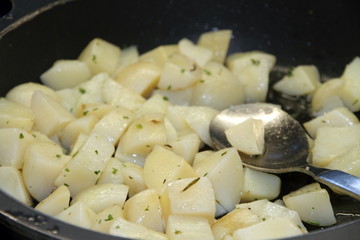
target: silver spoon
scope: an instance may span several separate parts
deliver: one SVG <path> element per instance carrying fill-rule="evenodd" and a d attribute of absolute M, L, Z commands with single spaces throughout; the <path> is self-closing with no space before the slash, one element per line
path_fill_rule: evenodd
<path fill-rule="evenodd" d="M 225 135 L 225 130 L 249 118 L 259 119 L 263 121 L 265 130 L 265 150 L 263 154 L 258 156 L 252 156 L 240 153 L 244 165 L 257 170 L 273 173 L 281 173 L 297 171 L 305 173 L 311 176 L 317 181 L 326 185 L 340 193 L 348 195 L 360 201 L 360 178 L 338 170 L 333 170 L 316 167 L 308 163 L 309 155 L 309 145 L 306 133 L 299 122 L 298 122 L 278 106 L 273 104 L 263 103 L 253 103 L 234 106 L 226 109 L 214 117 L 210 125 L 210 135 L 213 141 L 215 148 L 220 149 L 231 147 Z"/>

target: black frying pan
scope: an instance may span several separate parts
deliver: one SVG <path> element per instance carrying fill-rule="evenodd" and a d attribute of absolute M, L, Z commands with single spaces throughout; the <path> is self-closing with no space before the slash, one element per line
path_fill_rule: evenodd
<path fill-rule="evenodd" d="M 117 0 L 87 0 L 69 1 L 39 0 L 35 1 L 21 0 L 12 0 L 10 12 L 0 19 L 0 95 L 4 96 L 10 88 L 24 82 L 39 81 L 39 75 L 51 66 L 55 60 L 63 58 L 67 59 L 76 58 L 79 53 L 92 38 L 101 37 L 122 47 L 137 44 L 141 53 L 159 45 L 175 43 L 184 36 L 195 41 L 201 33 L 215 29 L 233 29 L 234 36 L 229 52 L 255 50 L 261 50 L 277 55 L 277 66 L 288 67 L 303 64 L 315 64 L 322 74 L 323 79 L 339 76 L 347 63 L 360 54 L 360 10 L 356 0 L 351 1 L 265 0 L 230 0 L 226 1 L 206 0 L 185 0 L 181 1 L 169 0 L 146 1 L 142 0 L 121 1 Z M 0 191 L 0 216 L 1 230 L 11 234 L 16 239 L 119 239 L 114 237 L 81 229 L 53 219 L 19 203 Z M 337 215 L 338 225 L 324 229 L 310 228 L 312 233 L 291 239 L 360 239 L 360 203 L 351 199 L 332 194 L 331 199 Z M 300 100 L 287 99 L 270 91 L 269 100 L 293 106 L 292 110 L 299 119 L 307 119 Z M 283 194 L 310 182 L 309 178 L 300 174 L 282 175 L 284 185 Z M 274 80 L 279 79 L 282 73 L 275 71 L 272 75 Z M 7 12 L 3 6 L 0 13 Z"/>

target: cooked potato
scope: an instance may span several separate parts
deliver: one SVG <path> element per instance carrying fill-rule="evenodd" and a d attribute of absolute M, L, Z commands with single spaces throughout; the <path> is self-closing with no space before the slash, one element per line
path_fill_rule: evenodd
<path fill-rule="evenodd" d="M 66 186 L 62 185 L 57 188 L 49 195 L 35 206 L 35 209 L 46 214 L 53 216 L 57 215 L 65 209 L 69 207 L 70 201 L 70 192 L 69 190 Z"/>
<path fill-rule="evenodd" d="M 22 129 L 26 131 L 30 131 L 33 127 L 35 118 L 34 114 L 30 108 L 19 103 L 14 102 L 10 100 L 8 100 L 4 98 L 0 98 L 0 128 L 18 128 Z"/>
<path fill-rule="evenodd" d="M 96 213 L 92 210 L 84 203 L 80 201 L 66 209 L 54 216 L 54 217 L 58 219 L 77 226 L 80 227 L 84 228 L 89 229 L 94 225 L 96 218 Z"/>
<path fill-rule="evenodd" d="M 210 61 L 213 56 L 213 52 L 209 49 L 205 47 L 196 45 L 191 41 L 185 38 L 180 40 L 178 44 L 179 52 L 184 55 L 195 61 L 200 67 L 203 67 L 206 63 Z"/>
<path fill-rule="evenodd" d="M 223 63 L 224 63 L 232 36 L 232 31 L 230 30 L 221 30 L 217 31 L 214 31 L 203 33 L 199 38 L 197 45 L 203 47 L 210 49 L 213 53 L 213 57 L 212 59 L 218 62 Z"/>

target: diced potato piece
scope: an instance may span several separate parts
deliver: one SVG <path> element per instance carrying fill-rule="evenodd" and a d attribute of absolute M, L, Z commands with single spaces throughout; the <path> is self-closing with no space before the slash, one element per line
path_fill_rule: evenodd
<path fill-rule="evenodd" d="M 225 67 L 221 64 L 217 62 L 210 62 L 205 65 L 204 64 L 201 80 L 197 82 L 194 88 L 193 93 L 191 104 L 194 105 L 199 105 L 212 107 L 216 109 L 221 110 L 230 106 L 239 104 L 244 103 L 245 99 L 245 94 L 244 87 L 235 76 Z"/>
<path fill-rule="evenodd" d="M 265 146 L 265 142 L 264 133 L 265 133 L 264 126 L 262 120 L 250 118 L 235 126 L 225 130 L 225 134 L 230 144 L 238 150 L 249 155 L 259 155 L 263 154 Z"/>
<path fill-rule="evenodd" d="M 316 118 L 304 123 L 304 126 L 307 131 L 312 138 L 316 138 L 316 134 L 318 129 L 325 126 L 328 127 L 345 127 L 360 123 L 356 115 L 346 108 L 344 107 L 340 107 L 342 108 L 337 108 L 320 116 L 316 117 Z"/>
<path fill-rule="evenodd" d="M 176 126 L 178 124 L 185 124 L 184 128 L 189 127 L 199 136 L 201 140 L 209 146 L 213 146 L 212 141 L 209 133 L 209 129 L 210 123 L 213 118 L 218 112 L 218 111 L 212 108 L 203 106 L 176 106 L 168 108 L 168 115 L 169 119 L 174 125 L 174 127 L 178 129 Z M 169 111 L 176 111 L 175 115 L 171 119 Z M 178 121 L 175 125 L 173 120 Z M 183 128 L 180 125 L 179 128 Z"/>
<path fill-rule="evenodd" d="M 142 167 L 144 166 L 145 158 L 146 160 L 146 155 L 135 153 L 127 153 L 123 152 L 122 147 L 120 144 L 116 147 L 115 158 L 125 163 L 125 162 L 129 162 L 134 163 Z"/>
<path fill-rule="evenodd" d="M 165 148 L 161 146 L 155 146 L 152 152 L 147 156 L 144 167 L 144 172 L 143 174 L 145 183 L 148 188 L 153 188 L 160 191 L 163 185 L 175 180 L 179 179 L 195 177 L 196 175 L 194 171 L 190 165 L 183 158 L 172 151 Z"/>
<path fill-rule="evenodd" d="M 236 149 L 234 148 L 228 148 L 226 149 L 220 150 L 213 154 L 206 160 L 202 161 L 194 166 L 195 172 L 200 176 L 206 176 L 211 182 L 214 190 L 216 201 L 223 207 L 228 211 L 234 210 L 236 204 L 239 204 L 243 188 L 243 168 L 241 159 Z"/>
<path fill-rule="evenodd" d="M 187 239 L 196 240 L 215 240 L 211 230 L 208 219 L 199 217 L 192 216 L 170 215 L 167 222 L 166 233 L 169 240 L 183 240 Z"/>
<path fill-rule="evenodd" d="M 97 184 L 103 184 L 108 183 L 119 184 L 124 183 L 123 175 L 122 174 L 121 170 L 124 166 L 124 164 L 119 160 L 115 158 L 111 158 L 107 163 L 100 177 L 97 182 Z"/>
<path fill-rule="evenodd" d="M 49 215 L 54 216 L 58 214 L 62 211 L 69 207 L 70 199 L 70 192 L 69 190 L 66 186 L 62 185 L 56 189 L 48 196 L 36 205 L 35 209 L 41 212 Z"/>
<path fill-rule="evenodd" d="M 70 154 L 68 154 L 72 157 L 74 157 L 79 151 L 81 147 L 82 147 L 89 137 L 89 134 L 85 133 L 81 132 L 83 133 L 80 133 L 78 137 L 72 146 L 71 145 Z"/>
<path fill-rule="evenodd" d="M 64 210 L 58 214 L 54 216 L 54 217 L 58 219 L 77 226 L 80 227 L 84 228 L 89 229 L 92 227 L 95 222 L 96 217 L 96 213 L 89 208 L 86 204 L 80 201 L 75 204 Z"/>
<path fill-rule="evenodd" d="M 109 81 L 109 75 L 106 73 L 99 73 L 91 78 L 90 80 L 79 85 L 78 85 L 72 89 L 75 100 L 74 108 L 71 112 L 75 113 L 76 116 L 84 116 L 85 112 L 84 107 L 88 104 L 92 104 L 96 103 L 99 104 L 104 102 L 104 95 L 107 93 L 103 93 L 100 89 L 102 89 L 104 84 L 108 79 Z"/>
<path fill-rule="evenodd" d="M 297 211 L 301 218 L 301 220 L 310 224 L 318 226 L 329 226 L 335 224 L 336 222 L 333 209 L 331 204 L 329 195 L 326 189 L 322 189 L 319 183 L 312 183 L 301 188 L 283 197 L 284 202 L 286 206 L 290 209 Z"/>
<path fill-rule="evenodd" d="M 236 230 L 233 234 L 233 240 L 249 240 L 256 239 L 260 240 L 261 239 L 277 239 L 290 237 L 304 234 L 299 227 L 290 220 L 286 218 L 273 218 L 275 219 L 270 219 L 250 226 Z"/>
<path fill-rule="evenodd" d="M 346 172 L 355 176 L 360 177 L 360 145 L 356 145 L 350 149 L 334 159 L 327 165 L 325 167 L 329 169 L 340 170 Z"/>
<path fill-rule="evenodd" d="M 259 216 L 252 211 L 248 209 L 244 208 L 236 208 L 216 221 L 216 222 L 212 224 L 211 228 L 215 238 L 215 240 L 222 240 L 224 236 L 228 235 L 226 234 L 232 235 L 235 230 L 255 224 L 261 222 L 261 220 Z"/>
<path fill-rule="evenodd" d="M 360 144 L 360 124 L 353 125 L 344 127 L 322 127 L 318 129 L 317 133 L 312 150 L 312 163 L 317 166 L 323 167 L 328 164 L 337 157 L 344 153 L 348 151 L 353 147 Z M 341 139 L 341 141 L 338 140 Z"/>
<path fill-rule="evenodd" d="M 122 163 L 123 167 L 121 168 L 121 172 L 123 180 L 125 185 L 129 186 L 129 197 L 131 197 L 140 192 L 145 190 L 147 188 L 144 181 L 143 172 L 143 168 L 140 166 L 134 163 L 130 162 L 126 162 Z"/>
<path fill-rule="evenodd" d="M 109 230 L 111 226 L 115 220 L 116 219 L 120 217 L 123 217 L 123 213 L 122 206 L 118 205 L 113 205 L 105 209 L 96 215 L 96 217 L 95 224 L 90 228 L 93 230 L 105 233 L 109 233 Z"/>
<path fill-rule="evenodd" d="M 280 194 L 281 186 L 281 179 L 276 175 L 258 171 L 245 167 L 244 170 L 244 180 L 243 193 L 241 199 L 242 202 L 247 202 L 260 199 L 267 199 L 272 200 L 276 198 Z"/>
<path fill-rule="evenodd" d="M 232 36 L 232 31 L 230 30 L 219 30 L 215 31 L 208 32 L 201 34 L 201 35 L 198 41 L 198 45 L 209 49 L 212 50 L 213 54 L 213 60 L 218 61 L 216 62 L 224 63 Z"/>
<path fill-rule="evenodd" d="M 335 78 L 337 79 L 331 79 L 327 81 L 320 85 L 320 86 L 315 92 L 312 99 L 311 104 L 311 111 L 314 112 L 318 112 L 324 108 L 329 100 L 335 96 L 341 96 L 341 92 L 345 81 L 341 79 Z"/>
<path fill-rule="evenodd" d="M 201 76 L 201 70 L 196 66 L 195 62 L 190 59 L 182 54 L 173 54 L 165 64 L 158 83 L 158 88 L 165 90 L 178 90 L 190 87 L 196 82 L 200 80 Z"/>
<path fill-rule="evenodd" d="M 126 88 L 115 81 L 110 79 L 109 79 L 104 82 L 104 83 L 102 91 L 103 93 L 105 103 L 109 104 L 113 106 L 120 106 L 126 108 L 130 110 L 135 111 L 140 108 L 141 105 L 145 102 L 145 98 L 144 98 L 139 94 Z"/>
<path fill-rule="evenodd" d="M 55 100 L 59 100 L 58 96 L 54 90 L 48 87 L 38 83 L 28 82 L 29 83 L 24 83 L 16 86 L 9 91 L 6 95 L 6 99 L 23 105 L 29 107 L 31 107 L 31 102 L 32 96 L 35 91 L 41 91 Z"/>
<path fill-rule="evenodd" d="M 64 128 L 66 124 L 74 119 L 74 116 L 63 108 L 60 104 L 51 98 L 40 91 L 36 91 L 33 95 L 31 104 L 31 108 L 33 112 L 35 117 L 34 128 L 40 132 L 41 132 L 48 136 L 52 136 L 54 135 Z"/>
<path fill-rule="evenodd" d="M 341 97 L 346 107 L 355 112 L 360 110 L 360 96 L 359 92 L 360 86 L 360 57 L 355 57 L 346 67 L 341 77 L 344 81 L 345 82 L 341 93 Z"/>
<path fill-rule="evenodd" d="M 192 165 L 194 158 L 195 154 L 199 151 L 201 141 L 197 134 L 193 133 L 189 133 L 173 141 L 168 142 L 168 145 L 170 145 L 173 151 L 177 154 L 181 156 L 191 165 Z"/>
<path fill-rule="evenodd" d="M 214 220 L 215 212 L 215 200 L 214 193 L 211 182 L 208 178 L 204 177 L 200 177 L 198 178 L 186 178 L 178 180 L 173 181 L 167 184 L 162 190 L 160 199 L 163 212 L 163 216 L 166 222 L 170 215 L 175 215 L 194 216 L 206 218 L 207 220 L 211 222 Z"/>
<path fill-rule="evenodd" d="M 170 54 L 172 53 L 167 52 L 167 50 L 168 46 L 172 46 L 177 50 L 177 46 L 175 45 L 168 45 L 167 47 L 166 45 L 164 46 L 160 46 L 153 49 L 141 55 L 139 59 L 142 61 L 147 62 L 149 62 L 155 64 L 162 69 Z"/>
<path fill-rule="evenodd" d="M 32 128 L 34 124 L 34 115 L 31 109 L 31 108 L 25 106 L 19 103 L 14 102 L 6 99 L 4 98 L 0 98 L 0 128 L 18 128 L 22 129 L 26 131 L 31 131 Z"/>
<path fill-rule="evenodd" d="M 270 219 L 285 218 L 286 218 L 292 221 L 302 233 L 307 233 L 307 230 L 303 224 L 298 213 L 297 212 L 286 207 L 275 203 L 270 202 L 269 200 L 263 199 L 264 200 L 259 200 L 248 203 L 242 203 L 236 206 L 236 208 L 244 209 L 248 209 L 252 211 L 259 216 L 259 217 L 262 221 L 266 221 Z"/>
<path fill-rule="evenodd" d="M 91 77 L 91 73 L 89 68 L 87 64 L 78 60 L 58 60 L 54 62 L 52 67 L 42 74 L 40 76 L 42 83 L 51 88 L 55 90 L 58 90 L 66 88 L 71 88 L 90 79 Z"/>
<path fill-rule="evenodd" d="M 124 209 L 124 218 L 134 223 L 140 224 L 148 228 L 159 232 L 163 232 L 162 219 L 162 212 L 158 192 L 154 189 L 147 189 L 133 196 L 125 202 Z"/>
<path fill-rule="evenodd" d="M 161 74 L 161 69 L 156 65 L 152 63 L 141 61 L 137 62 L 127 66 L 117 75 L 115 80 L 120 84 L 129 89 L 143 96 L 148 96 L 150 92 L 151 92 L 158 82 Z"/>
<path fill-rule="evenodd" d="M 179 105 L 190 105 L 191 99 L 192 99 L 193 89 L 192 87 L 188 88 L 174 91 L 170 90 L 164 90 L 156 89 L 153 91 L 153 95 L 158 94 L 162 95 L 163 96 L 169 100 L 172 104 Z"/>
<path fill-rule="evenodd" d="M 130 154 L 139 154 L 145 156 L 150 152 L 155 145 L 164 145 L 166 142 L 166 133 L 164 123 L 164 118 L 162 114 L 150 114 L 138 118 L 133 120 L 129 126 L 127 130 L 121 138 L 119 145 L 121 148 L 122 152 Z"/>
<path fill-rule="evenodd" d="M 164 120 L 164 125 L 165 125 L 167 141 L 168 143 L 176 140 L 177 138 L 178 140 L 178 135 L 177 131 L 171 122 L 165 117 Z"/>
<path fill-rule="evenodd" d="M 269 80 L 269 74 L 271 70 L 274 66 L 277 58 L 273 55 L 264 52 L 258 51 L 249 51 L 251 52 L 237 53 L 230 55 L 227 59 L 227 65 L 231 71 L 239 80 L 243 84 L 245 93 L 245 98 L 247 102 L 262 102 L 266 100 L 268 90 Z"/>
<path fill-rule="evenodd" d="M 165 114 L 167 109 L 171 104 L 166 97 L 164 97 L 158 94 L 154 94 L 140 107 L 136 113 L 136 116 L 143 116 L 148 114 L 152 114 L 156 113 Z"/>
<path fill-rule="evenodd" d="M 91 41 L 88 44 L 83 50 L 78 58 L 81 62 L 82 61 L 86 63 L 90 69 L 92 74 L 94 75 L 101 72 L 106 72 L 110 74 L 115 71 L 119 61 L 121 51 L 119 47 L 113 44 L 99 38 L 96 38 Z"/>
<path fill-rule="evenodd" d="M 63 153 L 61 146 L 54 143 L 48 142 L 36 141 L 29 145 L 26 151 L 24 158 L 24 163 L 22 171 L 25 184 L 32 197 L 39 201 L 43 200 L 45 198 L 56 188 L 54 182 L 57 177 L 65 165 L 71 158 Z"/>
<path fill-rule="evenodd" d="M 139 54 L 138 50 L 136 46 L 129 46 L 129 47 L 122 49 L 121 52 L 119 62 L 117 66 L 115 71 L 111 74 L 111 77 L 114 78 L 119 74 L 121 70 L 125 68 L 125 67 L 138 61 L 139 59 Z"/>
<path fill-rule="evenodd" d="M 213 58 L 213 52 L 209 49 L 205 47 L 195 45 L 193 42 L 188 39 L 184 38 L 185 39 L 180 40 L 178 44 L 179 52 L 184 55 L 195 61 L 200 67 L 202 67 Z"/>
<path fill-rule="evenodd" d="M 70 89 L 64 89 L 56 91 L 56 94 L 59 100 L 58 101 L 67 111 L 75 115 L 77 114 L 76 104 L 78 95 L 74 90 L 69 88 Z M 31 105 L 31 102 L 30 103 Z"/>
<path fill-rule="evenodd" d="M 5 166 L 1 165 L 0 168 L 0 189 L 14 198 L 28 206 L 32 206 L 33 201 L 28 191 L 27 190 L 25 185 L 20 171 L 14 167 L 10 166 Z"/>
<path fill-rule="evenodd" d="M 307 94 L 312 94 L 320 85 L 320 76 L 318 70 L 315 66 L 311 65 L 302 65 L 296 67 L 288 74 L 278 82 L 274 84 L 273 88 L 277 91 L 290 95 L 299 96 Z"/>
<path fill-rule="evenodd" d="M 164 233 L 161 233 L 148 228 L 139 224 L 138 224 L 128 221 L 121 217 L 118 217 L 113 223 L 110 228 L 109 233 L 116 236 L 127 238 L 137 239 L 148 240 L 168 240 L 168 239 Z"/>
<path fill-rule="evenodd" d="M 110 183 L 106 184 L 100 184 L 94 185 L 81 191 L 72 199 L 71 204 L 72 205 L 78 202 L 83 202 L 96 213 L 98 213 L 103 210 L 115 204 L 123 206 L 125 201 L 127 197 L 129 187 L 125 185 L 121 184 L 115 184 Z"/>
<path fill-rule="evenodd" d="M 100 176 L 105 167 L 108 160 L 110 159 L 114 152 L 114 146 L 102 137 L 95 134 L 91 134 L 79 150 L 78 152 L 73 155 L 71 160 L 66 164 L 61 172 L 55 181 L 56 186 L 64 185 L 68 186 L 72 196 L 74 196 L 81 191 L 95 184 L 97 180 Z"/>
<path fill-rule="evenodd" d="M 35 138 L 24 130 L 16 128 L 0 128 L 0 166 L 12 166 L 20 170 L 23 166 L 24 161 L 24 157 L 26 150 L 31 143 L 35 141 Z"/>
<path fill-rule="evenodd" d="M 126 108 L 118 107 L 116 109 L 110 112 L 97 122 L 92 130 L 92 132 L 97 134 L 107 139 L 111 144 L 116 145 L 123 134 L 133 119 L 134 118 L 134 114 Z"/>
<path fill-rule="evenodd" d="M 90 133 L 90 132 L 98 121 L 100 119 L 94 115 L 88 115 L 90 116 L 86 116 L 78 118 L 77 118 L 70 122 L 62 129 L 60 137 L 61 142 L 62 146 L 66 148 L 66 149 L 70 149 L 73 144 L 74 144 L 80 133 Z"/>

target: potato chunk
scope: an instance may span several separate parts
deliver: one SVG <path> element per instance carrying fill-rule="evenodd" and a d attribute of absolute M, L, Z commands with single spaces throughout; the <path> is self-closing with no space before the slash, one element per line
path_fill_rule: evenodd
<path fill-rule="evenodd" d="M 90 69 L 92 74 L 94 75 L 101 72 L 106 72 L 110 74 L 115 71 L 119 61 L 121 51 L 119 47 L 100 38 L 96 38 L 91 41 L 88 44 L 83 50 L 77 59 L 86 63 Z"/>
<path fill-rule="evenodd" d="M 62 185 L 57 188 L 48 196 L 36 205 L 35 209 L 46 214 L 53 216 L 57 215 L 65 209 L 69 207 L 70 201 L 70 192 L 69 190 L 66 186 Z"/>
<path fill-rule="evenodd" d="M 230 30 L 217 30 L 219 31 L 214 31 L 203 33 L 199 38 L 198 42 L 198 46 L 206 47 L 207 48 L 213 51 L 213 57 L 212 59 L 218 62 L 223 63 L 224 63 L 232 36 L 232 31 Z"/>
<path fill-rule="evenodd" d="M 329 195 L 327 191 L 321 187 L 319 183 L 312 183 L 314 184 L 307 185 L 283 197 L 284 202 L 287 207 L 298 212 L 300 216 L 303 221 L 313 225 L 320 226 L 329 226 L 335 224 L 336 222 L 333 209 L 331 204 Z"/>
<path fill-rule="evenodd" d="M 26 131 L 31 131 L 34 124 L 34 121 L 35 117 L 31 109 L 31 108 L 4 98 L 0 98 L 0 128 L 18 128 L 22 129 Z"/>

